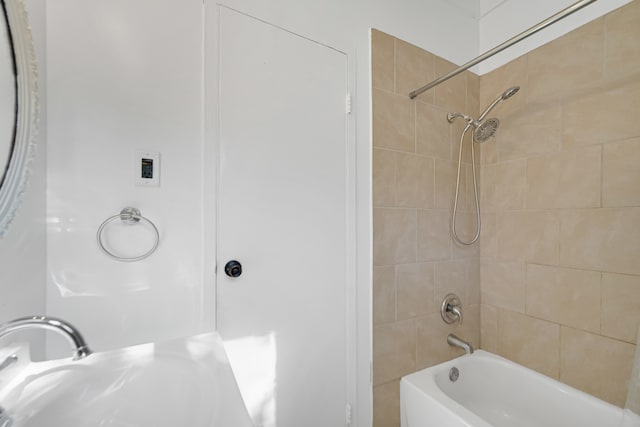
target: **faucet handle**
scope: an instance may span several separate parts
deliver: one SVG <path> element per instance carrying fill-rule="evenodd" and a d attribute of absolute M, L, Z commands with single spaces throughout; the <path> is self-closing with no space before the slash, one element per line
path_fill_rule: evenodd
<path fill-rule="evenodd" d="M 450 306 L 449 311 L 457 317 L 459 325 L 463 323 L 463 317 L 461 307 L 457 305 L 453 306 Z"/>
<path fill-rule="evenodd" d="M 444 299 L 441 306 L 441 316 L 444 322 L 448 324 L 451 324 L 455 322 L 462 324 L 463 318 L 462 311 L 462 307 L 460 299 L 457 295 L 453 294 L 448 294 Z"/>

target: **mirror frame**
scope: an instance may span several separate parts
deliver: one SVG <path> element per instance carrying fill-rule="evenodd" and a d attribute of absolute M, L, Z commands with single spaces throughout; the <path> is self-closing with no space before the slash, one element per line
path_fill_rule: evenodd
<path fill-rule="evenodd" d="M 0 188 L 0 238 L 7 233 L 9 225 L 15 216 L 31 173 L 31 162 L 34 156 L 38 131 L 37 127 L 39 106 L 38 92 L 37 65 L 32 36 L 24 0 L 0 0 L 4 8 L 8 21 L 17 75 L 17 113 L 15 133 L 12 150 L 5 175 Z"/>

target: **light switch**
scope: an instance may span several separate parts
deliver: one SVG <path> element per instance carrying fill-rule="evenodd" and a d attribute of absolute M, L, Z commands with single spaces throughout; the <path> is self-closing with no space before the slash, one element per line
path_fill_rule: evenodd
<path fill-rule="evenodd" d="M 134 164 L 134 181 L 136 186 L 159 187 L 160 181 L 160 153 L 137 150 L 135 153 Z"/>

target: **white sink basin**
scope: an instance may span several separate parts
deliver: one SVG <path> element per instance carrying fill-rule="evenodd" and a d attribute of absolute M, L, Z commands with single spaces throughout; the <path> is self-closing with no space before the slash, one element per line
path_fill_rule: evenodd
<path fill-rule="evenodd" d="M 219 336 L 215 332 L 162 343 L 154 343 L 94 354 L 80 361 L 64 360 L 30 363 L 21 370 L 18 365 L 13 379 L 0 381 L 0 405 L 14 421 L 13 427 L 34 427 L 57 426 L 82 427 L 252 427 L 250 419 L 243 403 Z"/>

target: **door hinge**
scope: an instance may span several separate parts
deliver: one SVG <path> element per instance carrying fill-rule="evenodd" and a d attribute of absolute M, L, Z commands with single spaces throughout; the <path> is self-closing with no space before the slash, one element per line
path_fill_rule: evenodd
<path fill-rule="evenodd" d="M 352 110 L 352 97 L 350 93 L 347 93 L 346 98 L 346 112 L 347 114 L 351 114 Z"/>
<path fill-rule="evenodd" d="M 347 404 L 346 407 L 346 427 L 351 426 L 352 422 L 352 408 L 350 404 Z"/>

